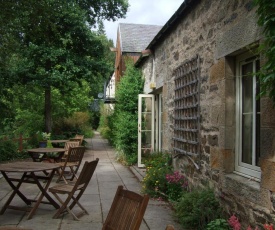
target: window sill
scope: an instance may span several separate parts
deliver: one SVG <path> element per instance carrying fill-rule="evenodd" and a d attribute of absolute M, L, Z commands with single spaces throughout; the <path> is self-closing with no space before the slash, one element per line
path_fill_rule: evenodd
<path fill-rule="evenodd" d="M 239 174 L 233 173 L 229 173 L 231 174 L 225 174 L 224 180 L 223 183 L 223 192 L 229 195 L 230 196 L 232 195 L 237 198 L 237 196 L 240 200 L 244 200 L 249 201 L 253 203 L 257 203 L 260 205 L 262 204 L 261 193 L 260 182 L 255 180 L 255 178 L 249 178 Z"/>
<path fill-rule="evenodd" d="M 234 173 L 226 174 L 225 177 L 228 182 L 236 184 L 240 184 L 242 186 L 248 187 L 255 190 L 260 191 L 260 180 L 257 178 L 246 175 L 239 172 L 235 172 L 234 170 Z M 238 187 L 237 190 L 239 190 Z"/>

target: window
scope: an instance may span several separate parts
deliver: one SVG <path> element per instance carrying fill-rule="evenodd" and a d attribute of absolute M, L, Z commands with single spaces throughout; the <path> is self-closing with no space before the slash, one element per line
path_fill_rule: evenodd
<path fill-rule="evenodd" d="M 236 160 L 235 169 L 236 171 L 253 177 L 260 178 L 260 169 L 259 165 L 260 149 L 260 101 L 257 97 L 259 90 L 259 83 L 256 75 L 255 74 L 259 69 L 259 59 L 256 57 L 248 54 L 244 54 L 237 57 L 236 62 L 237 66 L 236 91 L 237 95 L 236 96 Z"/>

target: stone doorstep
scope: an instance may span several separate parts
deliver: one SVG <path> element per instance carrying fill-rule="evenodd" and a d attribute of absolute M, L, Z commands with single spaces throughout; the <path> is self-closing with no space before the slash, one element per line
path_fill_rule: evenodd
<path fill-rule="evenodd" d="M 133 173 L 138 179 L 140 182 L 142 181 L 145 176 L 146 172 L 146 169 L 144 168 L 140 168 L 136 166 L 138 165 L 132 165 L 134 166 L 130 166 L 130 169 Z"/>

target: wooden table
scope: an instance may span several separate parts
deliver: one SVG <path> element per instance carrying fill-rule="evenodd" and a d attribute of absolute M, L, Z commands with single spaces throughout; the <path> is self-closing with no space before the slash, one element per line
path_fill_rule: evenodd
<path fill-rule="evenodd" d="M 49 186 L 51 182 L 55 172 L 60 166 L 54 163 L 32 162 L 16 162 L 12 163 L 0 164 L 0 170 L 3 176 L 11 187 L 13 191 L 8 199 L 0 211 L 0 215 L 4 214 L 7 208 L 17 210 L 30 211 L 29 215 L 28 215 L 27 219 L 31 219 L 34 214 L 40 203 L 51 204 L 57 209 L 60 207 L 58 203 L 55 202 L 47 192 Z M 37 185 L 41 192 L 37 200 L 27 198 L 20 190 L 20 186 L 24 183 L 29 183 Z M 16 194 L 23 200 L 28 207 L 21 207 L 10 204 Z M 45 171 L 50 172 L 46 175 L 43 175 L 39 172 L 43 172 Z M 44 197 L 49 201 L 41 201 Z M 31 207 L 31 205 L 33 202 L 35 206 Z M 18 175 L 22 175 L 20 179 Z"/>
<path fill-rule="evenodd" d="M 37 162 L 46 161 L 53 162 L 57 162 L 61 159 L 64 154 L 65 150 L 64 148 L 36 148 L 32 149 L 29 149 L 27 150 L 29 154 L 33 160 L 33 161 Z M 54 155 L 54 153 L 57 153 L 57 155 Z"/>

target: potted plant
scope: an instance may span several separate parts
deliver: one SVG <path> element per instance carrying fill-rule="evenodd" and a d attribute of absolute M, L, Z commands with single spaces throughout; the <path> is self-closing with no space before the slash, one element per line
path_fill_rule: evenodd
<path fill-rule="evenodd" d="M 48 140 L 50 140 L 51 134 L 51 133 L 42 132 L 38 132 L 37 135 L 38 135 L 39 143 L 39 147 L 42 148 L 46 148 L 48 143 Z"/>

